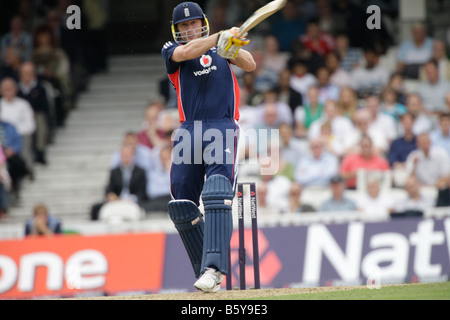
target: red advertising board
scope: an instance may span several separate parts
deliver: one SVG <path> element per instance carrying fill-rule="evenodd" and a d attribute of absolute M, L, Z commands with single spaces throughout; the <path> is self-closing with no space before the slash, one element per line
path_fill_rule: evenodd
<path fill-rule="evenodd" d="M 72 296 L 80 292 L 98 291 L 112 293 L 135 290 L 154 291 L 159 291 L 162 285 L 166 234 L 134 234 L 88 237 L 77 236 L 42 238 L 30 238 L 19 241 L 0 241 L 0 299 L 11 299 L 50 296 Z"/>

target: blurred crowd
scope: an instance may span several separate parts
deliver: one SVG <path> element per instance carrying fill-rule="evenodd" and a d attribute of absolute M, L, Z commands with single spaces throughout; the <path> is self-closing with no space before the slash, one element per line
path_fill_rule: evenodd
<path fill-rule="evenodd" d="M 77 100 L 80 94 L 89 89 L 89 79 L 94 74 L 107 71 L 107 53 L 105 32 L 106 22 L 106 12 L 102 6 L 102 1 L 34 0 L 7 1 L 1 4 L 2 29 L 0 31 L 0 140 L 2 147 L 0 151 L 0 216 L 5 217 L 10 206 L 17 205 L 20 198 L 20 186 L 24 179 L 35 180 L 35 165 L 48 165 L 46 149 L 52 143 L 60 128 L 64 128 L 68 114 L 77 106 Z M 81 19 L 85 28 L 69 30 L 67 9 L 72 3 L 82 7 Z"/>
<path fill-rule="evenodd" d="M 240 113 L 241 118 L 240 179 L 251 179 L 258 182 L 258 199 L 261 212 L 282 213 L 355 210 L 374 215 L 396 215 L 421 214 L 432 207 L 450 207 L 450 62 L 449 58 L 450 38 L 450 27 L 444 32 L 429 30 L 423 21 L 412 24 L 409 39 L 398 41 L 395 26 L 399 16 L 397 1 L 377 1 L 382 7 L 383 18 L 381 29 L 369 30 L 366 26 L 366 7 L 374 1 L 326 0 L 289 0 L 284 9 L 251 31 L 249 49 L 257 63 L 257 70 L 248 74 L 234 68 L 241 90 Z M 34 7 L 35 1 L 21 0 L 10 20 L 10 30 L 1 36 L 0 79 L 1 83 L 0 136 L 3 147 L 0 160 L 3 164 L 0 202 L 3 212 L 8 211 L 7 193 L 18 194 L 21 179 L 28 177 L 33 180 L 33 165 L 47 163 L 45 150 L 59 127 L 63 127 L 68 113 L 76 106 L 78 95 L 89 88 L 89 75 L 108 70 L 104 43 L 107 20 L 101 5 L 104 1 L 39 1 L 39 8 Z M 170 197 L 170 158 L 172 146 L 171 135 L 179 125 L 175 92 L 167 77 L 162 75 L 160 85 L 161 99 L 149 102 L 142 126 L 125 134 L 121 148 L 111 157 L 109 181 L 105 187 L 104 198 L 91 208 L 91 220 L 99 220 L 106 210 L 115 211 L 109 204 L 122 200 L 136 205 L 136 215 L 165 211 Z M 268 0 L 213 0 L 200 2 L 208 17 L 212 33 L 238 25 Z M 69 32 L 64 24 L 67 6 L 72 3 L 79 5 L 89 28 Z M 302 196 L 306 190 L 316 190 L 329 194 L 330 198 L 317 205 L 310 203 Z M 263 143 L 257 139 L 244 139 L 251 132 L 264 132 L 270 140 Z M 393 189 L 403 190 L 405 197 L 394 201 L 388 192 Z M 274 174 L 261 174 L 265 166 L 279 168 Z M 358 198 L 348 198 L 347 192 L 364 190 Z M 274 153 L 278 148 L 281 152 L 278 158 Z"/>

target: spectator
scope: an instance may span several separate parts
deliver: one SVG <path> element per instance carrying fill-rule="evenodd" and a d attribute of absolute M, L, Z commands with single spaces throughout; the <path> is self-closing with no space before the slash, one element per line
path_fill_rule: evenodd
<path fill-rule="evenodd" d="M 315 19 L 311 19 L 307 24 L 306 33 L 300 36 L 301 41 L 305 47 L 311 54 L 319 56 L 323 58 L 329 53 L 335 50 L 335 46 L 333 37 L 329 34 L 323 31 L 321 28 L 319 21 Z"/>
<path fill-rule="evenodd" d="M 346 155 L 341 162 L 340 171 L 341 176 L 346 180 L 346 185 L 348 189 L 356 189 L 356 183 L 357 173 L 359 170 L 374 171 L 385 171 L 391 169 L 387 160 L 383 157 L 375 153 L 375 151 L 372 140 L 369 136 L 363 136 L 360 141 L 360 152 L 353 154 Z"/>
<path fill-rule="evenodd" d="M 399 120 L 399 117 L 407 112 L 406 106 L 398 102 L 398 96 L 396 90 L 391 87 L 387 86 L 383 89 L 381 95 L 381 99 L 380 110 L 384 113 L 391 116 L 397 124 Z"/>
<path fill-rule="evenodd" d="M 411 152 L 407 159 L 406 168 L 408 175 L 415 175 L 419 183 L 424 186 L 436 187 L 442 184 L 442 181 L 445 180 L 450 172 L 450 158 L 445 149 L 431 144 L 430 135 L 427 133 L 418 135 L 417 140 L 417 150 Z"/>
<path fill-rule="evenodd" d="M 340 65 L 343 70 L 350 73 L 355 69 L 359 67 L 362 59 L 362 55 L 360 50 L 356 48 L 350 47 L 350 40 L 347 34 L 343 33 L 338 33 L 335 37 L 336 52 L 340 58 Z"/>
<path fill-rule="evenodd" d="M 433 146 L 439 146 L 446 150 L 450 158 L 450 112 L 446 112 L 448 113 L 444 113 L 440 114 L 439 119 L 439 128 L 437 128 L 433 131 L 430 134 L 430 138 Z"/>
<path fill-rule="evenodd" d="M 328 53 L 325 57 L 325 67 L 329 70 L 330 74 L 330 83 L 340 88 L 346 87 L 350 85 L 351 78 L 350 77 L 350 73 L 345 70 L 341 67 L 341 61 L 339 56 L 335 51 Z"/>
<path fill-rule="evenodd" d="M 128 145 L 132 147 L 134 151 L 134 155 L 133 159 L 136 165 L 146 171 L 147 183 L 147 197 L 151 197 L 152 192 L 150 186 L 151 173 L 154 167 L 155 161 L 155 154 L 152 150 L 138 142 L 137 133 L 133 132 L 126 132 L 121 148 Z M 121 161 L 121 154 L 120 150 L 116 150 L 113 154 L 110 161 L 110 169 L 112 170 L 116 168 L 120 165 Z"/>
<path fill-rule="evenodd" d="M 388 150 L 390 143 L 386 136 L 385 132 L 381 130 L 376 126 L 372 125 L 371 120 L 371 116 L 368 110 L 364 109 L 359 109 L 356 113 L 354 117 L 355 130 L 353 134 L 347 136 L 347 138 L 344 144 L 345 152 L 347 154 L 352 154 L 360 152 L 360 142 L 362 137 L 366 135 L 372 139 L 375 153 L 383 156 Z"/>
<path fill-rule="evenodd" d="M 398 137 L 397 126 L 395 120 L 390 116 L 383 113 L 381 109 L 380 100 L 378 96 L 370 94 L 365 100 L 365 109 L 370 113 L 371 119 L 371 126 L 377 127 L 379 131 L 383 132 L 388 140 L 388 144 Z"/>
<path fill-rule="evenodd" d="M 4 54 L 8 47 L 13 47 L 19 50 L 21 59 L 23 61 L 27 61 L 30 59 L 33 47 L 33 41 L 32 37 L 29 33 L 24 30 L 24 26 L 22 18 L 19 16 L 14 16 L 10 22 L 10 31 L 2 37 L 1 42 L 1 50 Z M 4 61 L 5 57 L 3 54 L 2 58 Z"/>
<path fill-rule="evenodd" d="M 389 80 L 389 82 L 387 86 L 391 88 L 396 92 L 397 98 L 397 102 L 401 104 L 406 105 L 407 90 L 405 88 L 404 82 L 404 78 L 402 74 L 398 72 L 394 72 L 391 76 Z"/>
<path fill-rule="evenodd" d="M 144 207 L 147 213 L 158 212 L 165 212 L 167 209 L 167 203 L 171 201 L 170 178 L 170 172 L 172 161 L 171 160 L 172 144 L 166 143 L 157 148 L 157 157 L 155 157 L 155 164 L 151 170 L 149 182 L 150 184 L 150 199 L 144 203 Z"/>
<path fill-rule="evenodd" d="M 161 112 L 165 109 L 164 104 L 160 101 L 152 101 L 147 107 L 145 111 L 145 121 L 143 125 L 144 128 L 137 134 L 139 144 L 143 145 L 151 149 L 157 146 L 161 145 L 166 138 L 165 133 L 159 130 L 159 119 Z"/>
<path fill-rule="evenodd" d="M 292 183 L 290 188 L 289 197 L 289 201 L 290 207 L 289 212 L 292 213 L 305 213 L 316 212 L 316 210 L 312 205 L 305 203 L 303 203 L 302 198 L 302 190 L 303 190 L 301 185 L 297 183 Z"/>
<path fill-rule="evenodd" d="M 34 160 L 38 163 L 47 164 L 46 151 L 50 135 L 50 113 L 49 102 L 46 90 L 41 84 L 37 76 L 34 64 L 31 62 L 27 62 L 22 65 L 20 75 L 19 89 L 18 96 L 28 101 L 32 108 L 33 108 L 36 127 L 33 146 L 34 150 Z"/>
<path fill-rule="evenodd" d="M 308 89 L 312 86 L 317 85 L 317 80 L 315 76 L 309 72 L 307 62 L 304 60 L 296 60 L 291 63 L 291 68 L 292 72 L 291 77 L 291 87 L 298 92 L 304 97 L 306 97 Z"/>
<path fill-rule="evenodd" d="M 446 183 L 442 183 L 444 184 L 438 189 L 438 194 L 436 203 L 436 207 L 450 207 L 450 175 L 449 175 Z"/>
<path fill-rule="evenodd" d="M 263 51 L 258 49 L 252 50 L 252 54 L 257 65 L 256 70 L 253 72 L 255 76 L 255 80 L 254 85 L 256 90 L 261 92 L 265 92 L 265 91 L 273 88 L 277 85 L 278 77 L 278 73 L 272 69 L 267 67 L 264 62 L 265 62 L 265 57 Z"/>
<path fill-rule="evenodd" d="M 288 105 L 291 109 L 292 114 L 294 114 L 297 107 L 303 105 L 303 97 L 300 93 L 293 89 L 290 82 L 291 76 L 291 71 L 286 68 L 280 72 L 278 83 L 275 89 L 279 97 L 279 101 Z"/>
<path fill-rule="evenodd" d="M 276 127 L 282 123 L 287 123 L 290 125 L 294 125 L 294 120 L 292 112 L 289 106 L 279 100 L 278 95 L 275 89 L 271 89 L 264 92 L 263 101 L 261 105 L 257 106 L 257 113 L 259 121 L 263 121 L 266 107 L 269 106 L 273 106 L 277 111 L 277 118 L 275 123 Z"/>
<path fill-rule="evenodd" d="M 278 39 L 280 46 L 280 51 L 286 52 L 291 50 L 294 41 L 301 35 L 306 31 L 306 24 L 303 20 L 297 7 L 294 1 L 288 1 L 285 7 L 281 10 L 279 18 L 273 22 L 272 27 L 271 33 Z"/>
<path fill-rule="evenodd" d="M 29 174 L 26 164 L 21 155 L 22 149 L 22 139 L 13 125 L 2 120 L 0 120 L 0 142 L 5 154 L 7 163 L 8 172 L 10 176 L 11 180 L 11 189 L 10 191 L 15 198 L 14 200 L 16 201 L 20 199 L 20 188 L 21 182 L 24 177 Z"/>
<path fill-rule="evenodd" d="M 322 117 L 312 123 L 308 131 L 308 137 L 311 138 L 320 136 L 320 132 L 322 124 L 326 122 L 330 122 L 333 134 L 339 143 L 344 143 L 350 134 L 353 134 L 354 130 L 353 122 L 347 118 L 338 114 L 338 107 L 337 102 L 332 100 L 328 100 L 325 105 Z"/>
<path fill-rule="evenodd" d="M 324 143 L 321 138 L 314 138 L 309 140 L 310 149 L 310 153 L 304 156 L 299 159 L 295 168 L 295 181 L 305 188 L 314 187 L 327 187 L 332 177 L 338 173 L 339 169 L 339 159 L 334 155 L 324 150 Z"/>
<path fill-rule="evenodd" d="M 319 102 L 319 88 L 315 86 L 311 86 L 308 90 L 306 99 L 304 99 L 304 105 L 297 107 L 294 114 L 295 120 L 295 135 L 300 138 L 306 137 L 309 129 L 311 125 L 314 121 L 318 120 L 322 117 L 323 113 L 324 105 Z"/>
<path fill-rule="evenodd" d="M 60 219 L 50 214 L 46 205 L 44 204 L 36 204 L 33 209 L 33 218 L 27 220 L 25 227 L 25 236 L 33 236 L 31 237 L 40 236 L 51 236 L 55 235 L 62 234 L 62 224 Z"/>
<path fill-rule="evenodd" d="M 302 141 L 302 140 L 295 137 L 293 131 L 292 126 L 286 123 L 282 123 L 279 127 L 280 139 L 280 155 L 283 160 L 292 166 L 295 167 L 300 158 L 306 154 L 307 150 L 306 142 Z"/>
<path fill-rule="evenodd" d="M 132 145 L 123 145 L 120 151 L 120 157 L 121 161 L 119 166 L 111 170 L 110 171 L 108 184 L 105 189 L 105 198 L 103 202 L 92 206 L 91 211 L 91 220 L 99 220 L 99 213 L 103 205 L 107 203 L 120 200 L 125 201 L 130 201 L 138 205 L 143 209 L 148 199 L 147 194 L 147 182 L 146 171 L 137 165 L 134 158 L 135 156 L 135 150 Z"/>
<path fill-rule="evenodd" d="M 367 177 L 365 182 L 366 186 L 364 194 L 357 199 L 356 204 L 359 211 L 367 218 L 388 218 L 393 210 L 394 206 L 394 202 L 391 196 L 390 196 L 381 190 L 381 177 L 378 175 L 372 174 Z"/>
<path fill-rule="evenodd" d="M 439 77 L 442 81 L 450 81 L 450 61 L 448 56 L 445 42 L 441 40 L 435 39 L 433 47 L 433 53 L 432 60 L 437 62 Z M 426 73 L 423 67 L 420 70 L 420 79 L 423 83 L 427 78 Z"/>
<path fill-rule="evenodd" d="M 405 191 L 407 192 L 407 196 L 402 200 L 396 202 L 392 215 L 393 216 L 422 216 L 426 211 L 434 206 L 434 201 L 432 198 L 425 196 L 421 193 L 421 188 L 420 184 L 418 180 L 415 176 L 410 176 L 407 180 L 405 186 Z"/>
<path fill-rule="evenodd" d="M 324 143 L 324 150 L 336 156 L 337 156 L 339 160 L 344 154 L 344 147 L 340 141 L 338 141 L 332 131 L 332 127 L 330 122 L 326 121 L 321 125 L 320 130 L 320 137 Z"/>
<path fill-rule="evenodd" d="M 280 46 L 278 40 L 275 36 L 271 35 L 267 35 L 264 39 L 264 65 L 266 69 L 271 70 L 278 75 L 287 67 L 288 57 L 287 53 L 280 51 Z"/>
<path fill-rule="evenodd" d="M 317 3 L 318 18 L 320 27 L 324 32 L 328 34 L 332 34 L 336 32 L 336 30 L 343 30 L 346 28 L 346 24 L 345 20 L 342 15 L 337 15 L 333 12 L 331 2 L 330 0 L 318 0 Z"/>
<path fill-rule="evenodd" d="M 34 112 L 30 104 L 25 100 L 17 96 L 18 90 L 16 82 L 12 79 L 8 78 L 2 81 L 1 88 L 2 99 L 0 101 L 0 110 L 3 121 L 10 123 L 16 128 L 18 133 L 21 137 L 22 143 L 21 155 L 25 161 L 29 175 L 30 173 L 33 177 L 34 170 L 33 141 L 33 135 L 36 129 L 36 124 L 34 116 Z"/>
<path fill-rule="evenodd" d="M 427 81 L 421 83 L 417 89 L 417 93 L 421 96 L 426 110 L 430 113 L 434 115 L 440 112 L 445 111 L 445 98 L 446 94 L 450 91 L 450 84 L 449 82 L 439 78 L 439 72 L 437 63 L 434 59 L 424 64 L 424 70 L 426 74 Z"/>
<path fill-rule="evenodd" d="M 407 158 L 411 152 L 417 149 L 416 140 L 416 136 L 413 131 L 414 121 L 414 116 L 410 113 L 406 113 L 400 117 L 400 122 L 402 129 L 403 135 L 393 141 L 390 146 L 387 157 L 390 165 L 393 170 L 405 170 L 406 162 Z"/>
<path fill-rule="evenodd" d="M 356 93 L 351 87 L 345 86 L 340 91 L 338 102 L 338 111 L 339 115 L 346 117 L 351 121 L 354 121 L 354 117 L 356 112 L 359 108 L 359 101 Z"/>
<path fill-rule="evenodd" d="M 20 50 L 16 48 L 11 46 L 6 49 L 4 53 L 5 57 L 5 61 L 0 63 L 0 81 L 2 81 L 6 78 L 11 78 L 18 82 L 19 78 L 20 68 L 22 64 L 22 58 L 21 60 Z"/>
<path fill-rule="evenodd" d="M 338 100 L 339 98 L 340 88 L 330 82 L 330 74 L 329 70 L 325 67 L 320 67 L 316 73 L 316 77 L 318 82 L 319 92 L 319 103 L 325 104 L 329 100 Z"/>
<path fill-rule="evenodd" d="M 349 199 L 345 195 L 346 188 L 345 185 L 345 180 L 340 176 L 338 175 L 333 177 L 330 181 L 330 186 L 332 194 L 331 198 L 323 202 L 319 207 L 318 212 L 327 212 L 352 211 L 356 211 L 357 209 L 355 202 Z"/>
<path fill-rule="evenodd" d="M 406 78 L 413 79 L 419 79 L 419 68 L 432 58 L 433 50 L 433 40 L 427 36 L 427 31 L 425 27 L 422 23 L 415 23 L 412 27 L 412 39 L 404 41 L 400 44 L 397 59 L 398 60 L 397 71 L 401 72 Z"/>
<path fill-rule="evenodd" d="M 379 64 L 380 59 L 379 55 L 374 49 L 368 48 L 364 50 L 365 65 L 354 69 L 351 73 L 351 87 L 357 92 L 359 97 L 361 98 L 365 97 L 366 94 L 371 93 L 380 94 L 383 87 L 388 83 L 389 77 L 389 73 Z"/>
<path fill-rule="evenodd" d="M 414 124 L 413 131 L 416 136 L 423 133 L 431 132 L 434 127 L 433 119 L 428 115 L 423 105 L 421 96 L 416 93 L 412 93 L 407 96 L 406 105 L 408 113 L 411 113 L 414 117 Z"/>

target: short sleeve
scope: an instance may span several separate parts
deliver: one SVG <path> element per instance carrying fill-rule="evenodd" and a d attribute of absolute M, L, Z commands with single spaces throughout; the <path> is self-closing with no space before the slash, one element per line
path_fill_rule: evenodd
<path fill-rule="evenodd" d="M 175 49 L 180 45 L 175 42 L 171 41 L 167 41 L 164 45 L 161 51 L 163 58 L 165 62 L 166 68 L 168 74 L 172 74 L 176 72 L 179 67 L 180 63 L 174 62 L 171 58 Z"/>

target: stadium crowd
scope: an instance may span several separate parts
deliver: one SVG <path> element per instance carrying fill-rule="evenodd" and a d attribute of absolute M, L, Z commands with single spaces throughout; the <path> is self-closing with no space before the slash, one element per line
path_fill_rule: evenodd
<path fill-rule="evenodd" d="M 450 61 L 448 51 L 450 39 L 435 36 L 420 22 L 413 25 L 410 39 L 397 43 L 393 28 L 384 23 L 398 19 L 398 10 L 392 1 L 381 1 L 385 17 L 381 30 L 366 29 L 366 1 L 334 0 L 290 0 L 282 11 L 253 30 L 249 48 L 257 63 L 257 70 L 251 73 L 235 71 L 241 90 L 240 108 L 242 136 L 249 132 L 277 132 L 264 144 L 257 140 L 240 139 L 240 179 L 250 178 L 258 182 L 258 199 L 261 212 L 280 213 L 357 210 L 372 215 L 407 214 L 421 214 L 430 207 L 450 206 Z M 87 89 L 89 76 L 107 69 L 106 56 L 79 32 L 66 32 L 61 22 L 70 1 L 59 1 L 57 7 L 48 7 L 44 14 L 31 21 L 27 19 L 32 1 L 23 0 L 17 13 L 11 21 L 11 30 L 2 36 L 0 75 L 2 89 L 0 133 L 3 149 L 0 159 L 4 165 L 2 176 L 3 195 L 0 199 L 5 214 L 8 207 L 5 192 L 19 193 L 20 180 L 27 176 L 33 179 L 33 166 L 36 162 L 46 164 L 45 149 L 72 108 L 76 108 L 77 95 Z M 170 168 L 171 134 L 178 126 L 176 94 L 166 76 L 160 81 L 161 100 L 153 101 L 148 106 L 144 125 L 125 135 L 122 148 L 112 155 L 110 166 L 110 180 L 105 189 L 105 199 L 92 207 L 91 220 L 97 220 L 101 209 L 107 202 L 130 198 L 147 213 L 164 211 L 170 196 Z M 239 24 L 266 1 L 198 1 L 206 10 L 212 33 Z M 308 189 L 329 191 L 332 196 L 319 206 L 310 205 L 301 196 Z M 398 202 L 384 194 L 387 176 L 389 188 L 405 190 L 405 198 Z M 357 199 L 346 198 L 346 190 L 365 189 L 365 194 Z M 432 199 L 420 193 L 422 187 L 435 189 L 437 197 Z M 277 166 L 277 173 L 261 175 L 261 166 Z M 133 181 L 135 167 L 145 173 L 145 180 Z M 114 179 L 119 168 L 127 181 Z M 9 184 L 3 173 L 8 171 L 11 178 Z M 275 157 L 273 151 L 279 148 L 281 156 Z M 86 18 L 95 19 L 95 14 L 86 14 Z M 359 174 L 370 173 L 362 181 Z M 100 33 L 92 31 L 92 40 Z"/>

